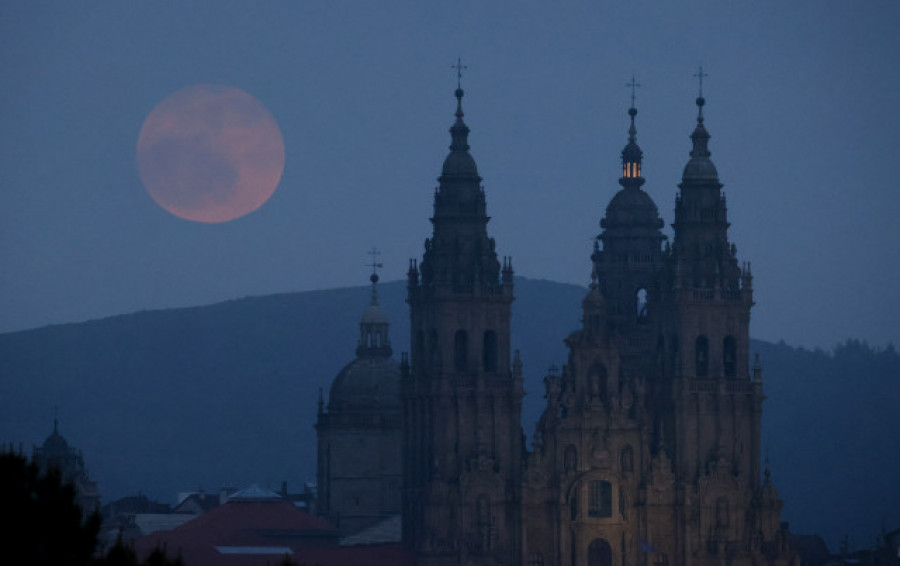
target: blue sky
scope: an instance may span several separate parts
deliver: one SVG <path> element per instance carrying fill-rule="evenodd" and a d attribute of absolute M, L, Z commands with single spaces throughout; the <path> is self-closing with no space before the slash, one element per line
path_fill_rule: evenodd
<path fill-rule="evenodd" d="M 217 2 L 5 2 L 0 10 L 0 266 L 0 332 L 77 321 L 142 310 L 206 304 L 243 296 L 366 284 L 367 249 L 379 247 L 386 280 L 403 278 L 409 257 L 421 257 L 436 181 L 449 141 L 457 56 L 463 58 L 466 120 L 471 129 L 470 142 L 487 192 L 491 231 L 501 255 L 511 255 L 518 275 L 587 284 L 591 243 L 608 200 L 618 188 L 619 155 L 627 136 L 630 77 L 638 78 L 637 124 L 648 190 L 668 225 L 695 121 L 698 65 L 709 74 L 704 85 L 710 145 L 728 199 L 731 233 L 741 259 L 753 262 L 756 300 L 751 330 L 756 338 L 827 348 L 850 336 L 879 346 L 900 342 L 900 294 L 892 292 L 900 275 L 900 201 L 896 165 L 900 151 L 900 64 L 900 5 L 895 2 L 678 2 L 380 2 Z M 245 90 L 265 104 L 280 126 L 287 147 L 285 172 L 276 194 L 260 210 L 230 223 L 212 225 L 180 220 L 158 207 L 141 187 L 134 152 L 142 120 L 164 97 L 195 83 L 225 84 Z"/>

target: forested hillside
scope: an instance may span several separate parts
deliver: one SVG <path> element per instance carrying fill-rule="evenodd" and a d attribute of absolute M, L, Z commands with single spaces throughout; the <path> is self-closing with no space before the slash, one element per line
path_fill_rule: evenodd
<path fill-rule="evenodd" d="M 295 489 L 315 476 L 315 415 L 319 388 L 327 396 L 331 378 L 354 357 L 360 316 L 370 297 L 366 286 L 242 299 L 208 306 L 137 313 L 78 324 L 62 325 L 0 335 L 0 442 L 23 443 L 27 452 L 51 433 L 54 414 L 58 411 L 61 433 L 81 451 L 106 500 L 140 492 L 170 502 L 179 491 L 201 488 L 216 490 L 225 484 L 240 486 L 255 482 L 279 488 L 283 480 Z M 900 409 L 900 356 L 891 348 L 879 352 L 852 340 L 827 353 L 756 341 L 750 347 L 761 356 L 766 395 L 763 431 L 773 479 L 786 503 L 784 513 L 795 532 L 820 532 L 833 548 L 845 533 L 854 545 L 870 544 L 881 528 L 900 528 Z M 541 381 L 549 365 L 565 363 L 564 338 L 578 326 L 583 287 L 517 278 L 512 344 L 522 352 L 527 390 L 522 421 L 529 439 L 543 403 Z M 408 348 L 408 318 L 403 281 L 380 284 L 381 303 L 390 318 L 395 357 Z"/>

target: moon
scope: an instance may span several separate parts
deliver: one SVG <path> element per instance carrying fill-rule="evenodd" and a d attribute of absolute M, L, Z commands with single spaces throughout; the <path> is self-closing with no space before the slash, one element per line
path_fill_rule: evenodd
<path fill-rule="evenodd" d="M 175 216 L 196 222 L 213 223 L 228 222 L 257 210 L 271 197 L 281 180 L 285 161 L 285 149 L 282 135 L 273 117 L 259 101 L 247 92 L 230 86 L 198 84 L 180 90 L 163 99 L 147 116 L 141 128 L 137 144 L 137 160 L 140 177 L 148 193 L 157 204 Z"/>

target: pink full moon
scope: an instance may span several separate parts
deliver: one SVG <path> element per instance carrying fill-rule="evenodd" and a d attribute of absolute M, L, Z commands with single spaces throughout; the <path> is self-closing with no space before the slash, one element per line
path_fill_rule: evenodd
<path fill-rule="evenodd" d="M 271 197 L 280 182 L 285 162 L 284 140 L 274 118 L 257 99 L 242 90 L 227 86 L 199 84 L 177 91 L 160 102 L 146 118 L 141 128 L 137 145 L 138 170 L 143 184 L 154 201 L 171 214 L 187 220 L 209 223 L 221 223 L 236 219 L 258 209 Z"/>

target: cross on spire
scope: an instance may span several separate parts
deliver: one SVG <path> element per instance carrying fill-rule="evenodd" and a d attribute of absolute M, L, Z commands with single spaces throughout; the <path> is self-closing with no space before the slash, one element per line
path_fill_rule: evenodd
<path fill-rule="evenodd" d="M 376 259 L 380 256 L 381 252 L 377 248 L 373 247 L 367 254 L 372 257 L 372 263 L 368 264 L 373 270 L 373 274 L 377 275 L 377 269 L 383 267 L 383 264 Z"/>
<path fill-rule="evenodd" d="M 637 83 L 633 75 L 630 82 L 625 85 L 631 88 L 631 107 L 634 108 L 635 104 L 636 92 L 636 88 L 641 87 L 641 84 Z"/>
<path fill-rule="evenodd" d="M 461 64 L 461 58 L 458 57 L 458 61 L 455 65 L 451 65 L 451 68 L 456 69 L 457 73 L 458 85 L 458 89 L 461 88 L 461 84 L 462 70 L 467 68 L 467 66 Z"/>
<path fill-rule="evenodd" d="M 709 75 L 703 71 L 702 64 L 699 68 L 698 72 L 693 75 L 693 76 L 698 78 L 699 82 L 699 95 L 702 99 L 703 93 L 703 78 Z"/>

